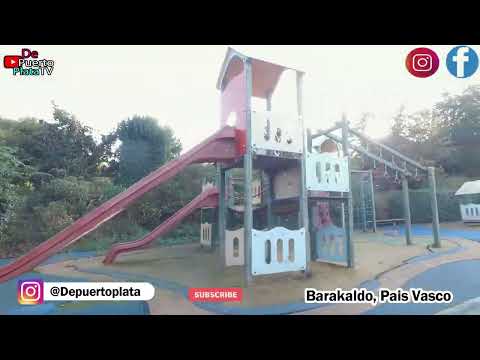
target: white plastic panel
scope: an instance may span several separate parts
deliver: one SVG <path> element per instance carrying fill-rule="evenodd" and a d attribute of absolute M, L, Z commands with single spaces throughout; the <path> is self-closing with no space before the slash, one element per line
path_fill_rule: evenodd
<path fill-rule="evenodd" d="M 349 192 L 349 175 L 348 162 L 346 158 L 336 156 L 329 153 L 307 153 L 306 162 L 306 172 L 307 190 L 319 191 Z"/>
<path fill-rule="evenodd" d="M 461 212 L 462 220 L 467 222 L 470 221 L 476 222 L 480 222 L 480 204 L 475 204 L 471 203 L 469 204 L 460 204 L 460 208 Z"/>
<path fill-rule="evenodd" d="M 240 228 L 240 229 L 232 231 L 226 230 L 225 237 L 225 266 L 239 266 L 244 265 L 244 228 Z"/>
<path fill-rule="evenodd" d="M 201 232 L 200 243 L 201 245 L 211 247 L 212 243 L 212 224 L 208 223 L 202 223 L 201 226 Z"/>
<path fill-rule="evenodd" d="M 257 275 L 278 273 L 305 270 L 306 266 L 305 233 L 304 228 L 297 230 L 291 230 L 281 227 L 276 227 L 268 231 L 252 230 L 252 274 Z"/>
<path fill-rule="evenodd" d="M 252 111 L 252 116 L 251 120 L 252 128 L 252 147 L 254 151 L 258 149 L 297 153 L 299 154 L 303 152 L 302 133 L 298 117 L 294 116 L 269 112 L 264 112 Z"/>

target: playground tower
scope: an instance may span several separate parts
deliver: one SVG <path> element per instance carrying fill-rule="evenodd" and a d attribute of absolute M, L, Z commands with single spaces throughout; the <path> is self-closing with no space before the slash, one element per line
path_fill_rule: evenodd
<path fill-rule="evenodd" d="M 340 193 L 336 198 L 351 201 L 348 171 L 348 153 L 340 154 L 308 152 L 305 136 L 303 116 L 303 84 L 304 72 L 247 56 L 229 47 L 216 85 L 221 93 L 221 128 L 227 125 L 234 126 L 238 157 L 234 163 L 227 165 L 217 165 L 217 173 L 219 196 L 218 221 L 218 235 L 221 254 L 225 253 L 225 266 L 233 256 L 228 251 L 235 251 L 238 258 L 238 250 L 242 248 L 247 284 L 256 276 L 285 272 L 300 271 L 307 275 L 312 254 L 309 221 L 309 200 L 321 199 L 333 192 Z M 235 169 L 243 169 L 243 230 L 227 230 L 227 222 L 231 192 L 229 174 Z M 295 78 L 296 110 L 288 113 L 277 112 L 275 108 L 275 90 L 286 72 L 293 73 Z M 274 209 L 280 202 L 287 200 L 297 202 L 298 221 L 287 228 L 274 219 Z M 254 172 L 261 180 L 261 202 L 266 210 L 266 221 L 254 223 L 255 200 L 259 201 L 255 183 Z M 348 265 L 353 266 L 353 248 L 350 243 L 345 243 L 346 248 L 351 250 L 345 252 Z M 253 108 L 254 99 L 265 102 L 265 109 Z M 328 233 L 326 240 L 333 239 L 335 233 Z M 351 236 L 344 237 L 351 243 Z"/>

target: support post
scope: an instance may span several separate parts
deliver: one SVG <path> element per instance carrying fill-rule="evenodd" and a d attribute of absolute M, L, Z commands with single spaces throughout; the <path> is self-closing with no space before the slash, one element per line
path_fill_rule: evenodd
<path fill-rule="evenodd" d="M 306 131 L 307 131 L 307 150 L 310 154 L 312 151 L 313 146 L 312 144 L 313 140 L 311 132 L 311 129 L 308 128 Z"/>
<path fill-rule="evenodd" d="M 373 171 L 371 170 L 369 170 L 369 177 L 371 192 L 372 211 L 373 223 L 373 232 L 377 232 L 376 213 L 375 192 L 375 189 L 373 179 Z"/>
<path fill-rule="evenodd" d="M 225 242 L 226 220 L 226 213 L 227 209 L 226 204 L 226 180 L 225 171 L 222 167 L 221 164 L 217 164 L 217 184 L 219 192 L 218 220 L 218 230 L 219 252 L 221 268 L 224 269 L 225 267 Z"/>
<path fill-rule="evenodd" d="M 273 226 L 273 222 L 272 201 L 273 194 L 272 190 L 273 182 L 269 172 L 265 171 L 264 174 L 264 181 L 265 191 L 264 191 L 266 203 L 267 217 L 267 228 L 270 230 Z"/>
<path fill-rule="evenodd" d="M 432 219 L 432 226 L 434 241 L 433 247 L 437 248 L 441 248 L 440 235 L 439 220 L 438 209 L 436 188 L 435 171 L 435 167 L 428 167 L 428 174 L 429 182 L 431 197 Z"/>
<path fill-rule="evenodd" d="M 411 219 L 410 204 L 409 197 L 409 193 L 408 180 L 406 176 L 402 176 L 402 183 L 403 201 L 404 211 L 405 225 L 406 241 L 407 245 L 411 245 L 413 244 L 412 240 Z"/>
<path fill-rule="evenodd" d="M 252 243 L 253 217 L 252 192 L 253 172 L 252 136 L 251 115 L 252 78 L 252 67 L 250 59 L 246 59 L 244 62 L 244 67 L 246 79 L 246 102 L 245 106 L 246 134 L 246 151 L 244 155 L 244 241 L 245 277 L 246 287 L 248 287 L 252 281 L 252 263 L 251 265 Z"/>
<path fill-rule="evenodd" d="M 301 223 L 299 225 L 304 228 L 305 234 L 306 265 L 305 270 L 305 275 L 310 277 L 311 273 L 310 265 L 311 259 L 311 246 L 309 226 L 308 203 L 308 194 L 306 188 L 306 153 L 307 153 L 305 137 L 305 132 L 303 114 L 303 81 L 304 73 L 297 71 L 296 75 L 297 93 L 297 112 L 299 119 L 302 138 L 303 150 L 301 160 L 301 171 L 300 194 L 300 202 L 299 206 Z"/>
<path fill-rule="evenodd" d="M 347 260 L 349 268 L 354 268 L 355 264 L 354 257 L 353 230 L 353 210 L 352 187 L 352 180 L 350 168 L 351 168 L 351 162 L 349 148 L 349 125 L 345 117 L 342 124 L 342 143 L 343 153 L 347 160 L 348 167 L 349 185 L 349 191 L 347 194 L 347 213 L 348 219 L 346 223 L 346 234 L 348 246 L 348 258 Z"/>
<path fill-rule="evenodd" d="M 266 171 L 264 177 L 265 181 L 264 181 L 266 189 L 265 194 L 266 198 L 267 212 L 267 226 L 269 230 L 273 227 L 272 199 L 273 193 L 272 188 L 273 184 L 273 180 L 269 172 Z M 269 113 L 272 111 L 272 93 L 270 90 L 266 95 L 266 109 Z"/>
<path fill-rule="evenodd" d="M 363 174 L 361 174 L 360 177 L 360 193 L 361 203 L 360 214 L 362 221 L 362 228 L 363 232 L 367 232 L 367 225 L 366 206 L 365 190 L 364 185 Z"/>
<path fill-rule="evenodd" d="M 271 92 L 267 92 L 266 97 L 266 109 L 269 113 L 272 109 L 272 104 L 271 100 L 272 98 L 272 94 Z"/>

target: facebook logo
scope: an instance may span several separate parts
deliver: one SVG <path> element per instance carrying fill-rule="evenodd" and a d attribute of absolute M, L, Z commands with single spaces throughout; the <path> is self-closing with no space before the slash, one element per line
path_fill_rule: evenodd
<path fill-rule="evenodd" d="M 471 48 L 467 46 L 459 46 L 454 48 L 448 53 L 447 58 L 447 67 L 450 73 L 454 76 L 458 78 L 465 78 L 469 77 L 474 74 L 478 67 L 478 57 L 475 51 Z"/>

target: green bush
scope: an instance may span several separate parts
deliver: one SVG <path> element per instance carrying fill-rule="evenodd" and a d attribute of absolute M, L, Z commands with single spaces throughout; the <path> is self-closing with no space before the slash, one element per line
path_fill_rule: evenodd
<path fill-rule="evenodd" d="M 431 198 L 429 190 L 414 190 L 409 192 L 412 223 L 425 223 L 432 222 Z M 459 209 L 459 202 L 452 192 L 446 192 L 437 192 L 437 200 L 439 215 L 439 220 L 442 222 L 457 221 L 461 220 L 461 215 Z M 401 191 L 391 191 L 386 194 L 378 195 L 375 198 L 387 198 L 386 202 L 390 211 L 390 216 L 393 218 L 404 218 L 403 207 L 403 195 Z M 383 208 L 383 213 L 387 213 Z M 377 207 L 380 205 L 377 201 Z M 385 199 L 381 202 L 385 203 Z M 377 218 L 381 218 L 379 215 Z"/>

